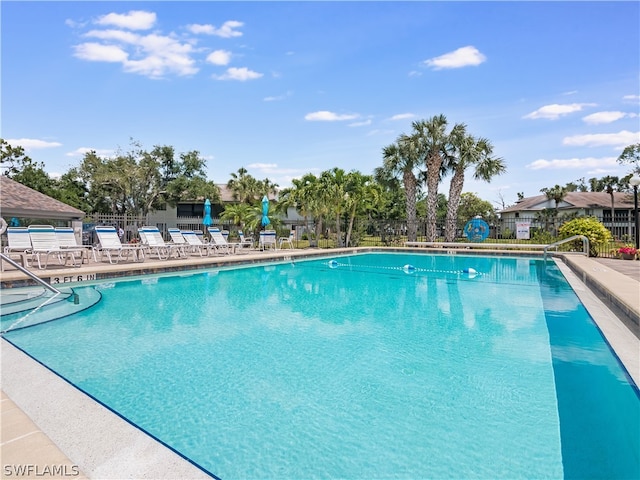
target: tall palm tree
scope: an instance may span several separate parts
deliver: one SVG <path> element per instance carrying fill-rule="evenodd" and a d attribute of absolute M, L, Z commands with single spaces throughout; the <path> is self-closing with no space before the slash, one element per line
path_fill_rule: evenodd
<path fill-rule="evenodd" d="M 420 155 L 414 144 L 408 136 L 403 134 L 399 136 L 396 142 L 383 148 L 383 167 L 378 171 L 378 175 L 388 174 L 394 177 L 401 174 L 406 198 L 406 208 L 407 230 L 408 241 L 415 241 L 417 236 L 416 194 L 419 183 L 417 176 L 414 172 L 422 162 Z"/>
<path fill-rule="evenodd" d="M 446 128 L 448 123 L 446 118 L 443 114 L 432 117 L 428 120 L 415 121 L 412 125 L 413 129 L 413 133 L 411 136 L 411 142 L 417 150 L 418 155 L 424 159 L 426 167 L 427 187 L 427 241 L 435 241 L 436 235 L 436 220 L 438 185 L 441 179 L 443 161 L 449 141 L 449 137 L 446 132 Z"/>
<path fill-rule="evenodd" d="M 458 123 L 452 130 L 450 136 L 451 149 L 446 161 L 448 170 L 453 173 L 450 185 L 448 204 L 445 226 L 445 241 L 450 242 L 454 240 L 457 227 L 458 211 L 467 168 L 474 167 L 473 175 L 475 179 L 489 182 L 493 176 L 503 173 L 506 169 L 503 159 L 493 156 L 493 147 L 489 140 L 482 138 L 477 139 L 466 133 L 466 126 Z"/>

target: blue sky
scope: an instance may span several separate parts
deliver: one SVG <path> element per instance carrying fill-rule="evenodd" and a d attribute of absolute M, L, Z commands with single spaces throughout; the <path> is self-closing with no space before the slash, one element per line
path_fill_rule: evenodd
<path fill-rule="evenodd" d="M 411 122 L 444 113 L 450 124 L 465 122 L 471 134 L 488 138 L 507 165 L 507 173 L 487 183 L 467 179 L 464 188 L 497 205 L 514 203 L 519 191 L 531 197 L 544 188 L 585 178 L 627 174 L 630 170 L 615 162 L 625 145 L 640 142 L 640 4 L 636 2 L 157 2 L 11 2 L 1 1 L 2 53 L 2 137 L 14 146 L 21 145 L 34 160 L 44 162 L 47 172 L 58 175 L 79 164 L 88 149 L 108 157 L 129 148 L 131 138 L 150 151 L 154 145 L 172 145 L 178 153 L 196 150 L 207 160 L 209 178 L 223 184 L 242 166 L 258 179 L 267 178 L 285 188 L 296 177 L 336 167 L 369 173 L 382 164 L 381 150 L 403 133 L 411 133 Z M 439 191 L 448 194 L 448 179 L 444 179 Z"/>

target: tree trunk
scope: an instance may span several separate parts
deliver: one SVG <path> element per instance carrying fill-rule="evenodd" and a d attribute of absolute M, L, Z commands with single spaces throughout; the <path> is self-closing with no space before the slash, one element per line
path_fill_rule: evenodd
<path fill-rule="evenodd" d="M 464 169 L 460 167 L 455 170 L 455 172 L 451 180 L 445 226 L 445 242 L 454 242 L 457 227 L 457 212 L 459 205 L 464 182 Z"/>
<path fill-rule="evenodd" d="M 407 241 L 417 241 L 417 236 L 416 191 L 416 181 L 415 177 L 411 171 L 405 171 L 403 175 L 403 181 L 405 186 L 406 204 L 407 226 Z"/>
<path fill-rule="evenodd" d="M 356 212 L 354 207 L 353 211 L 351 212 L 349 221 L 348 230 L 347 232 L 345 246 L 350 246 L 350 241 Z"/>
<path fill-rule="evenodd" d="M 439 154 L 433 154 L 428 157 L 427 162 L 427 228 L 426 232 L 427 236 L 427 241 L 432 242 L 436 240 L 436 220 L 437 200 L 438 186 L 440 178 L 440 170 L 442 163 L 441 158 Z"/>

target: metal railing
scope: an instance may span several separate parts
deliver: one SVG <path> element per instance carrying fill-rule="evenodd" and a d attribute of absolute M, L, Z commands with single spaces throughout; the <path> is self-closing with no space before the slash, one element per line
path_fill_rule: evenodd
<path fill-rule="evenodd" d="M 563 239 L 548 245 L 544 247 L 544 253 L 543 257 L 545 262 L 546 262 L 548 250 L 551 248 L 556 248 L 560 245 L 563 244 L 580 239 L 582 240 L 583 248 L 583 252 L 575 252 L 583 254 L 588 257 L 589 255 L 589 240 L 586 236 L 582 235 L 574 235 L 574 236 Z"/>
<path fill-rule="evenodd" d="M 30 278 L 47 289 L 56 294 L 62 294 L 62 292 L 57 289 L 37 276 L 27 269 L 16 262 L 6 255 L 0 252 L 0 258 L 16 268 Z"/>

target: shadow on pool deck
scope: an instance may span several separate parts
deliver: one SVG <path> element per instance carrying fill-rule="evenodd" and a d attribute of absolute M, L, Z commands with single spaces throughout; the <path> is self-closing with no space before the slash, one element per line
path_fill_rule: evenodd
<path fill-rule="evenodd" d="M 4 478 L 10 470 L 13 476 L 21 478 L 209 478 L 208 475 L 112 413 L 6 342 L 2 339 L 2 426 L 0 451 Z M 565 273 L 573 287 L 623 362 L 626 356 L 638 365 L 637 355 L 640 335 L 640 261 L 586 258 L 582 256 L 569 255 L 564 257 L 564 263 L 571 271 Z M 53 284 L 55 280 L 62 282 L 78 275 L 99 279 L 128 275 L 157 273 L 192 268 L 197 269 L 280 260 L 288 261 L 300 257 L 329 256 L 360 251 L 413 251 L 402 249 L 350 249 L 328 250 L 281 250 L 273 253 L 251 252 L 247 254 L 163 261 L 127 262 L 118 265 L 90 262 L 79 268 L 66 268 L 56 265 L 34 273 Z M 8 269 L 1 274 L 3 289 L 23 283 L 24 274 Z M 637 385 L 639 374 L 633 366 L 628 368 Z M 18 468 L 27 469 L 29 473 L 21 476 L 16 473 Z"/>

